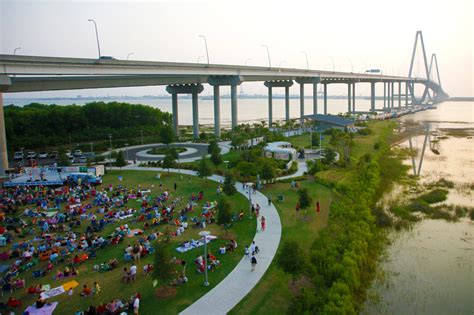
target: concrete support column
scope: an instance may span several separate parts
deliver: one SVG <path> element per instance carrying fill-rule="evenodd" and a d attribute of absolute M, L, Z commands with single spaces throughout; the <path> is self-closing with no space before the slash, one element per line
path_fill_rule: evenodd
<path fill-rule="evenodd" d="M 8 161 L 7 146 L 6 135 L 4 118 L 3 101 L 3 95 L 0 91 L 0 152 L 0 177 L 5 175 L 6 168 L 7 170 L 8 168 Z"/>
<path fill-rule="evenodd" d="M 289 93 L 289 86 L 285 86 L 285 118 L 287 122 L 290 120 L 290 110 Z"/>
<path fill-rule="evenodd" d="M 398 84 L 398 106 L 400 110 L 401 108 L 401 81 L 399 81 Z"/>
<path fill-rule="evenodd" d="M 220 138 L 221 134 L 220 127 L 220 86 L 217 85 L 213 87 L 214 97 L 214 133 L 216 138 Z"/>
<path fill-rule="evenodd" d="M 300 120 L 301 126 L 304 122 L 304 84 L 302 83 L 300 83 Z"/>
<path fill-rule="evenodd" d="M 351 83 L 349 83 L 347 84 L 348 90 L 348 106 L 347 113 L 351 113 L 351 102 L 352 98 L 351 94 L 352 92 Z"/>
<path fill-rule="evenodd" d="M 231 123 L 232 129 L 236 127 L 237 127 L 238 123 L 237 108 L 237 86 L 235 85 L 231 85 Z"/>
<path fill-rule="evenodd" d="M 323 83 L 324 95 L 324 115 L 327 115 L 327 83 Z"/>
<path fill-rule="evenodd" d="M 391 91 L 390 93 L 391 87 L 391 83 L 389 82 L 387 82 L 387 108 L 390 109 L 390 103 L 391 105 L 390 99 Z"/>
<path fill-rule="evenodd" d="M 272 113 L 273 113 L 272 108 L 272 88 L 270 85 L 268 88 L 268 111 L 269 123 L 269 127 L 272 127 L 273 122 L 273 118 Z"/>
<path fill-rule="evenodd" d="M 356 94 L 355 89 L 355 84 L 356 86 L 355 81 L 352 85 L 352 111 L 354 114 L 356 110 L 355 103 L 355 98 Z"/>
<path fill-rule="evenodd" d="M 391 85 L 391 107 L 393 110 L 394 106 L 394 83 L 392 80 Z"/>
<path fill-rule="evenodd" d="M 192 102 L 193 122 L 193 135 L 194 139 L 198 139 L 199 137 L 199 122 L 198 103 L 198 94 L 196 93 L 192 93 Z"/>
<path fill-rule="evenodd" d="M 405 82 L 405 107 L 408 107 L 408 91 L 409 93 L 408 86 L 408 82 Z"/>
<path fill-rule="evenodd" d="M 172 93 L 174 94 L 171 94 L 172 98 L 172 107 L 173 125 L 173 129 L 176 137 L 179 137 L 179 129 L 178 110 L 178 96 L 176 93 Z"/>
<path fill-rule="evenodd" d="M 383 98 L 383 107 L 385 110 L 386 106 L 386 93 L 387 95 L 386 90 L 386 82 L 383 82 L 383 89 L 384 93 Z"/>
<path fill-rule="evenodd" d="M 317 100 L 317 83 L 313 83 L 313 114 L 316 115 L 317 113 L 317 105 L 318 107 Z"/>
<path fill-rule="evenodd" d="M 371 112 L 374 112 L 375 110 L 375 82 L 371 82 Z"/>

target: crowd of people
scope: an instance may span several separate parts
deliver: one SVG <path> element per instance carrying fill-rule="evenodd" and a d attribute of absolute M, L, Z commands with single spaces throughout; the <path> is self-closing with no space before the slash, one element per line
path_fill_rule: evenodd
<path fill-rule="evenodd" d="M 106 248 L 126 243 L 127 237 L 135 237 L 124 248 L 123 257 L 115 257 L 93 265 L 93 270 L 99 272 L 108 272 L 118 268 L 120 264 L 131 263 L 123 268 L 122 281 L 129 284 L 136 282 L 139 261 L 154 251 L 152 242 L 164 235 L 173 238 L 182 235 L 190 226 L 202 228 L 216 221 L 217 201 L 209 201 L 203 204 L 202 210 L 197 210 L 198 202 L 202 202 L 205 197 L 203 191 L 194 192 L 186 197 L 180 196 L 161 185 L 155 191 L 153 185 L 149 188 L 129 188 L 120 184 L 95 186 L 85 183 L 81 185 L 70 184 L 55 188 L 43 186 L 6 188 L 0 189 L 0 237 L 4 238 L 7 246 L 0 254 L 0 260 L 9 264 L 9 268 L 1 275 L 0 285 L 14 287 L 25 271 L 33 272 L 33 278 L 42 278 L 49 275 L 55 281 L 80 275 L 79 266 L 90 259 L 97 258 L 99 253 Z M 130 303 L 117 299 L 107 304 L 89 308 L 81 314 L 100 314 L 112 310 L 120 310 L 129 307 Z M 100 293 L 100 287 L 97 282 L 90 286 L 82 284 L 81 296 L 86 297 Z M 214 271 L 221 265 L 221 261 L 209 251 L 206 257 L 209 271 Z M 236 251 L 237 243 L 234 239 L 219 248 L 219 255 Z M 27 294 L 38 295 L 45 291 L 40 284 L 28 287 Z M 179 285 L 187 283 L 188 279 L 183 271 L 171 284 Z M 195 261 L 198 273 L 204 271 L 203 256 L 198 256 Z M 154 268 L 153 264 L 147 263 L 143 265 L 143 273 L 146 277 L 151 274 Z M 104 234 L 104 228 L 111 224 L 118 227 Z M 259 217 L 260 206 L 256 205 L 253 211 Z M 161 225 L 166 225 L 166 229 L 157 229 Z M 223 190 L 219 186 L 218 195 Z"/>

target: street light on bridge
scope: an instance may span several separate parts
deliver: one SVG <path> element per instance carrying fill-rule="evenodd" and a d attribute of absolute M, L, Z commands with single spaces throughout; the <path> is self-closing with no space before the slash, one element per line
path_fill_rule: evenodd
<path fill-rule="evenodd" d="M 305 55 L 306 61 L 307 70 L 309 70 L 309 64 L 308 57 L 306 51 L 305 51 L 300 52 L 303 53 Z"/>
<path fill-rule="evenodd" d="M 21 47 L 16 47 L 14 50 L 13 56 L 14 55 L 16 55 L 17 50 L 19 50 L 23 48 Z"/>
<path fill-rule="evenodd" d="M 203 35 L 199 35 L 199 37 L 203 38 L 205 45 L 206 53 L 207 57 L 207 61 L 208 67 L 210 62 L 209 59 L 209 55 L 208 51 L 207 40 L 205 36 Z"/>
<path fill-rule="evenodd" d="M 96 37 L 98 49 L 99 56 L 99 60 L 101 58 L 101 54 L 99 40 L 97 25 L 94 19 L 88 19 L 88 21 L 93 22 L 95 27 Z"/>
<path fill-rule="evenodd" d="M 200 56 L 198 56 L 197 61 L 196 63 L 200 63 L 200 59 L 206 57 L 202 55 Z"/>
<path fill-rule="evenodd" d="M 269 48 L 267 45 L 263 44 L 262 43 L 262 47 L 265 47 L 267 51 L 268 62 L 269 64 L 269 68 L 271 68 L 271 61 L 270 57 Z"/>
<path fill-rule="evenodd" d="M 132 52 L 130 53 L 128 53 L 127 58 L 128 61 L 129 59 L 129 57 L 134 54 L 136 53 Z"/>

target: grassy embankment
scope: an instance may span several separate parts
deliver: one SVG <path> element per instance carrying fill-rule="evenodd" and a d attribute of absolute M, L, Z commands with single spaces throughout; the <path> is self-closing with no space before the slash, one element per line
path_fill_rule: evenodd
<path fill-rule="evenodd" d="M 284 194 L 285 202 L 275 204 L 280 214 L 283 228 L 281 245 L 286 240 L 297 240 L 301 245 L 303 252 L 312 266 L 296 285 L 291 285 L 291 275 L 284 273 L 274 261 L 262 280 L 241 303 L 234 308 L 231 314 L 279 314 L 287 312 L 319 312 L 335 310 L 333 298 L 340 301 L 349 313 L 354 312 L 364 299 L 364 292 L 370 283 L 383 242 L 383 232 L 376 227 L 376 220 L 370 212 L 371 207 L 382 193 L 390 188 L 393 181 L 400 178 L 403 173 L 399 157 L 390 155 L 388 145 L 393 139 L 393 122 L 372 122 L 368 124 L 374 132 L 367 136 L 355 135 L 350 165 L 345 167 L 334 166 L 317 174 L 315 182 L 310 178 L 300 182 L 302 186 L 309 188 L 313 201 L 318 200 L 322 203 L 322 211 L 319 215 L 314 212 L 314 208 L 308 210 L 308 214 L 297 217 L 294 210 L 297 198 L 296 191 L 289 189 L 289 184 L 278 183 L 265 188 L 264 193 L 275 195 Z M 303 146 L 309 142 L 309 134 L 292 138 L 293 145 Z M 370 162 L 363 164 L 358 163 L 362 156 L 369 154 L 372 158 Z M 329 136 L 323 140 L 323 148 L 327 143 Z M 343 269 L 354 274 L 349 275 L 342 272 Z M 374 147 L 375 142 L 380 142 L 379 148 Z M 369 193 L 361 191 L 362 187 L 368 189 Z M 346 252 L 355 257 L 346 256 Z M 333 292 L 330 297 L 327 292 Z M 368 199 L 363 201 L 360 197 Z"/>
<path fill-rule="evenodd" d="M 48 300 L 60 302 L 55 313 L 62 314 L 72 314 L 76 311 L 85 309 L 90 305 L 98 305 L 102 303 L 106 303 L 115 298 L 129 298 L 133 293 L 138 292 L 143 296 L 140 305 L 140 312 L 144 314 L 176 314 L 211 289 L 227 275 L 240 260 L 243 254 L 244 244 L 249 244 L 253 238 L 256 228 L 256 220 L 243 220 L 235 223 L 227 232 L 221 227 L 216 224 L 208 225 L 207 229 L 214 235 L 218 236 L 218 240 L 211 243 L 208 247 L 214 254 L 218 254 L 218 248 L 229 239 L 234 238 L 241 245 L 236 253 L 223 255 L 216 255 L 223 265 L 214 272 L 209 273 L 210 286 L 206 288 L 202 285 L 204 280 L 204 275 L 197 273 L 193 261 L 203 250 L 195 249 L 183 254 L 174 251 L 173 255 L 180 259 L 184 259 L 187 263 L 186 273 L 189 279 L 188 283 L 177 288 L 177 295 L 171 298 L 163 299 L 155 298 L 151 276 L 145 277 L 142 273 L 143 264 L 153 263 L 154 255 L 148 255 L 137 264 L 139 272 L 136 283 L 126 284 L 121 281 L 123 267 L 130 267 L 131 263 L 123 261 L 123 254 L 126 246 L 139 238 L 135 237 L 127 238 L 118 245 L 110 245 L 103 249 L 97 250 L 97 258 L 87 261 L 79 266 L 80 275 L 62 280 L 53 280 L 52 276 L 56 271 L 65 267 L 67 263 L 62 263 L 54 268 L 52 273 L 43 278 L 32 279 L 32 270 L 38 270 L 46 265 L 42 262 L 31 270 L 20 274 L 19 278 L 25 278 L 27 287 L 38 284 L 50 284 L 52 288 L 74 279 L 81 285 L 75 289 L 73 296 L 63 294 Z M 123 175 L 122 185 L 137 189 L 139 184 L 144 188 L 155 186 L 150 196 L 155 197 L 160 193 L 158 186 L 161 181 L 164 187 L 172 190 L 173 185 L 176 181 L 178 187 L 177 192 L 171 192 L 172 198 L 182 197 L 183 201 L 179 203 L 177 209 L 181 209 L 192 193 L 197 194 L 201 189 L 204 193 L 204 199 L 190 216 L 194 216 L 199 213 L 204 202 L 219 199 L 216 193 L 216 183 L 189 176 L 182 177 L 176 174 L 163 174 L 160 180 L 156 179 L 156 172 L 146 171 L 111 171 L 104 177 L 104 184 L 119 185 L 118 175 Z M 118 268 L 106 273 L 93 272 L 93 266 L 111 258 L 116 258 L 120 261 Z M 83 284 L 92 285 L 94 281 L 98 281 L 102 288 L 101 292 L 96 296 L 83 298 L 78 295 Z M 171 248 L 176 248 L 180 242 L 190 239 L 200 239 L 198 233 L 200 229 L 189 227 L 187 231 L 178 237 L 172 238 Z M 131 228 L 143 228 L 143 223 L 138 223 L 135 218 L 107 225 L 99 234 L 105 236 L 109 234 L 120 224 L 128 223 Z M 228 198 L 234 212 L 238 212 L 241 208 L 247 209 L 249 203 L 243 196 L 237 194 Z M 13 293 L 14 297 L 22 300 L 25 307 L 34 302 L 35 298 L 26 294 L 23 289 Z M 160 225 L 156 228 L 162 232 L 172 231 L 175 227 L 168 225 Z M 138 209 L 140 203 L 130 199 L 128 206 Z M 75 229 L 76 233 L 84 232 L 86 225 L 84 221 L 80 228 Z M 4 294 L 2 300 L 7 300 L 10 294 Z M 151 231 L 145 231 L 146 236 Z M 182 269 L 177 265 L 177 271 Z M 157 246 L 156 241 L 151 244 Z"/>

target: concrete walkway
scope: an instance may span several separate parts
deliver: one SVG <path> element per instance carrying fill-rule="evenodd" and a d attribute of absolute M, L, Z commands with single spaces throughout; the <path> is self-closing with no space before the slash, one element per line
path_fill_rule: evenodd
<path fill-rule="evenodd" d="M 276 254 L 281 237 L 281 232 L 282 228 L 278 213 L 273 203 L 269 207 L 267 197 L 258 191 L 251 194 L 252 203 L 261 205 L 260 216 L 265 216 L 266 222 L 266 227 L 265 231 L 261 231 L 260 220 L 257 225 L 257 231 L 254 240 L 261 252 L 256 256 L 258 262 L 255 272 L 250 272 L 250 260 L 243 257 L 233 270 L 217 285 L 198 300 L 179 314 L 226 314 L 235 307 L 254 287 L 259 281 L 269 267 Z M 167 172 L 167 170 L 160 168 L 145 168 L 133 166 L 128 166 L 121 169 L 124 170 L 155 171 Z M 243 189 L 242 184 L 237 181 L 236 186 L 238 192 L 249 199 L 249 194 L 248 189 Z M 194 171 L 186 170 L 170 169 L 170 172 L 178 172 L 195 176 L 198 174 Z M 214 175 L 207 178 L 214 181 L 219 182 L 224 180 L 223 176 Z M 245 244 L 237 243 L 241 249 L 250 244 Z M 298 173 L 289 176 L 298 176 Z"/>
<path fill-rule="evenodd" d="M 276 178 L 276 180 L 282 180 L 297 177 L 302 176 L 307 170 L 307 165 L 305 160 L 299 159 L 297 161 L 298 167 L 298 171 L 293 174 Z"/>

